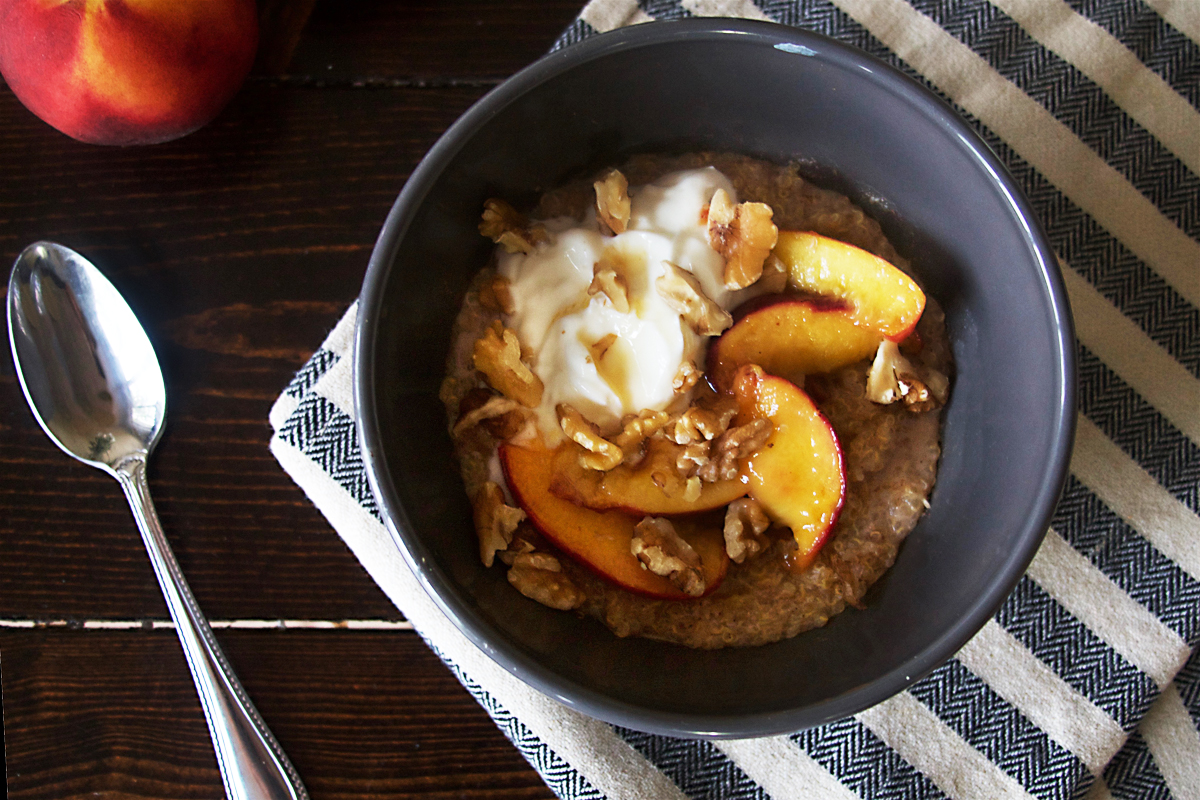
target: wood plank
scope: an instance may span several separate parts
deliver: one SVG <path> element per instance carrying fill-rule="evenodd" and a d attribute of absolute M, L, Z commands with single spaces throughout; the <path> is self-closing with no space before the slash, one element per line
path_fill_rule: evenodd
<path fill-rule="evenodd" d="M 452 4 L 433 0 L 389 0 L 371 3 L 324 0 L 318 3 L 286 72 L 302 79 L 332 84 L 353 81 L 388 85 L 394 83 L 498 82 L 545 54 L 564 29 L 572 22 L 585 4 L 580 0 L 461 0 Z"/>
<path fill-rule="evenodd" d="M 413 632 L 331 631 L 222 631 L 217 635 L 252 698 L 303 777 L 314 800 L 364 798 L 550 798 L 554 796 L 473 699 Z M 223 792 L 202 714 L 174 633 L 169 630 L 119 632 L 40 629 L 0 632 L 9 799 L 14 800 L 147 797 L 167 798 L 218 798 Z"/>
<path fill-rule="evenodd" d="M 436 138 L 483 90 L 473 87 L 371 91 L 249 86 L 214 124 L 180 141 L 150 148 L 102 148 L 71 141 L 32 118 L 5 90 L 0 95 L 0 193 L 0 258 L 9 263 L 27 243 L 43 237 L 75 247 L 96 261 L 128 298 L 156 345 L 170 392 L 167 431 L 151 464 L 151 487 L 169 537 L 202 606 L 213 617 L 340 619 L 397 614 L 269 453 L 268 409 L 295 371 L 357 295 L 377 231 L 409 172 Z M 0 534 L 7 544 L 0 565 L 0 618 L 62 619 L 162 617 L 164 608 L 120 492 L 114 481 L 65 457 L 43 436 L 25 405 L 9 359 L 0 359 Z"/>

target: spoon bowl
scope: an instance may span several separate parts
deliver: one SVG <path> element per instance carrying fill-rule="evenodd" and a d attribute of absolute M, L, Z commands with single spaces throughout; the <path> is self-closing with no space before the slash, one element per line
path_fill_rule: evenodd
<path fill-rule="evenodd" d="M 125 491 L 181 642 L 205 714 L 226 792 L 230 800 L 305 800 L 308 796 L 295 770 L 254 707 L 230 667 L 181 572 L 165 536 L 150 497 L 145 471 L 147 460 L 162 433 L 166 407 L 166 389 L 151 342 L 121 294 L 86 258 L 63 246 L 41 241 L 25 249 L 14 264 L 8 287 L 8 319 L 10 343 L 20 385 L 40 426 L 62 451 L 115 477 Z"/>
<path fill-rule="evenodd" d="M 9 291 L 10 338 L 21 384 L 36 419 L 50 438 L 67 454 L 114 475 L 117 467 L 130 457 L 147 456 L 161 437 L 166 408 L 166 389 L 153 346 L 128 305 L 107 278 L 76 252 L 52 242 L 38 242 L 25 249 L 14 264 Z"/>

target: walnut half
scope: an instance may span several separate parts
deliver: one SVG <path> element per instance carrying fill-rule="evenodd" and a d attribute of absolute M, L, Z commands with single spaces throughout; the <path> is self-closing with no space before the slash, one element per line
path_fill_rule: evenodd
<path fill-rule="evenodd" d="M 733 324 L 731 315 L 705 294 L 697 278 L 691 273 L 668 261 L 664 261 L 665 273 L 657 278 L 655 282 L 656 289 L 667 305 L 680 314 L 683 319 L 700 335 L 717 335 Z"/>
<path fill-rule="evenodd" d="M 694 405 L 675 418 L 674 422 L 666 432 L 667 437 L 677 444 L 686 445 L 701 441 L 710 441 L 724 434 L 737 411 L 737 407 L 731 403 L 722 407 L 710 408 Z"/>
<path fill-rule="evenodd" d="M 515 332 L 506 328 L 497 319 L 474 344 L 473 361 L 475 368 L 484 374 L 491 386 L 507 397 L 529 408 L 535 408 L 540 402 L 544 387 L 542 382 L 521 360 L 520 344 Z"/>
<path fill-rule="evenodd" d="M 624 453 L 619 446 L 603 438 L 596 427 L 571 405 L 564 403 L 556 407 L 560 425 L 564 433 L 572 440 L 588 451 L 580 457 L 581 465 L 589 469 L 607 471 L 617 467 L 624 459 Z"/>
<path fill-rule="evenodd" d="M 724 536 L 727 555 L 736 563 L 741 564 L 746 558 L 751 558 L 765 550 L 769 542 L 763 534 L 770 525 L 770 521 L 759 503 L 751 498 L 743 498 L 731 502 L 727 508 L 724 526 Z"/>
<path fill-rule="evenodd" d="M 714 482 L 718 480 L 730 480 L 736 478 L 739 472 L 739 460 L 747 457 L 762 447 L 775 429 L 768 419 L 756 419 L 744 425 L 729 429 L 712 443 L 712 454 L 709 462 L 699 467 L 697 473 L 704 482 Z"/>
<path fill-rule="evenodd" d="M 561 570 L 561 565 L 555 556 L 542 552 L 529 552 L 516 555 L 507 574 L 508 582 L 525 596 L 551 608 L 559 610 L 571 610 L 581 605 L 586 598 L 584 594 Z"/>
<path fill-rule="evenodd" d="M 717 189 L 709 205 L 707 233 L 710 245 L 726 259 L 724 278 L 727 289 L 742 289 L 754 283 L 762 275 L 764 262 L 777 243 L 778 230 L 772 221 L 773 212 L 768 204 L 749 202 L 734 205 L 729 195 L 722 189 Z"/>
<path fill-rule="evenodd" d="M 526 217 L 503 200 L 492 198 L 485 201 L 481 220 L 478 227 L 481 234 L 491 239 L 510 253 L 531 253 L 537 244 L 548 241 L 547 231 L 542 225 L 530 223 Z"/>
<path fill-rule="evenodd" d="M 660 517 L 646 517 L 636 526 L 631 544 L 631 551 L 645 567 L 655 574 L 668 578 L 677 588 L 692 597 L 698 597 L 704 594 L 707 585 L 701 570 L 701 560 L 694 549 L 678 535 L 670 521 Z"/>
<path fill-rule="evenodd" d="M 624 463 L 635 466 L 645 457 L 645 442 L 665 427 L 671 418 L 665 411 L 652 411 L 647 409 L 636 415 L 628 415 L 622 422 L 622 431 L 614 437 L 614 443 L 624 452 Z"/>
<path fill-rule="evenodd" d="M 595 263 L 593 270 L 593 280 L 587 290 L 589 296 L 601 293 L 607 296 L 614 309 L 620 313 L 627 313 L 631 310 L 628 295 L 628 283 L 625 277 L 618 273 L 611 264 L 602 260 Z"/>
<path fill-rule="evenodd" d="M 936 409 L 945 401 L 948 390 L 948 379 L 940 372 L 930 369 L 921 377 L 919 369 L 903 356 L 895 342 L 886 339 L 881 342 L 867 377 L 866 397 L 877 404 L 890 404 L 903 399 L 908 410 L 918 412 Z"/>

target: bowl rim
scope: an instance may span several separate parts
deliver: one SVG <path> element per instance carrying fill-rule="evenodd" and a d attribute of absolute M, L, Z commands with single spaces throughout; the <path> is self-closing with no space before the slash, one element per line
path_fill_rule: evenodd
<path fill-rule="evenodd" d="M 774 735 L 802 730 L 856 714 L 908 688 L 950 658 L 991 619 L 1026 570 L 1041 543 L 1066 480 L 1074 438 L 1076 418 L 1076 366 L 1074 329 L 1064 282 L 1051 246 L 1032 208 L 1002 162 L 975 130 L 935 93 L 892 66 L 859 49 L 813 32 L 769 22 L 713 18 L 693 18 L 620 28 L 549 53 L 488 92 L 455 121 L 424 156 L 402 188 L 387 217 L 371 254 L 361 293 L 354 340 L 354 394 L 357 432 L 367 475 L 388 532 L 420 584 L 437 606 L 474 645 L 516 678 L 572 708 L 606 722 L 660 735 L 712 739 Z M 437 179 L 471 136 L 475 127 L 541 84 L 577 66 L 623 51 L 678 42 L 684 38 L 703 41 L 741 40 L 848 65 L 868 65 L 873 77 L 952 131 L 987 170 L 1024 228 L 1023 236 L 1040 263 L 1040 278 L 1057 323 L 1056 368 L 1062 391 L 1054 411 L 1047 475 L 1007 558 L 997 566 L 994 577 L 956 622 L 918 653 L 867 684 L 818 703 L 776 711 L 741 714 L 706 714 L 644 708 L 603 694 L 557 674 L 505 640 L 489 637 L 489 622 L 458 594 L 459 586 L 433 564 L 431 553 L 415 535 L 397 494 L 383 456 L 379 412 L 375 402 L 375 329 L 381 316 L 384 285 L 410 222 Z"/>

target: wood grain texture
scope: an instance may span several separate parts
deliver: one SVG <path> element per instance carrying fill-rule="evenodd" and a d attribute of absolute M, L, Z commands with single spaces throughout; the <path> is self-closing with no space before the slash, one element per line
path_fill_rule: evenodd
<path fill-rule="evenodd" d="M 402 618 L 270 454 L 267 412 L 283 387 L 357 295 L 376 234 L 405 179 L 438 135 L 491 86 L 542 54 L 583 5 L 582 1 L 318 0 L 283 78 L 253 76 L 214 123 L 176 142 L 144 148 L 103 148 L 71 141 L 34 118 L 0 83 L 0 259 L 9 262 L 30 242 L 45 238 L 76 248 L 96 262 L 128 299 L 154 341 L 170 391 L 167 429 L 149 469 L 151 488 L 168 537 L 201 605 L 212 619 L 398 619 Z M 0 358 L 0 666 L 9 793 L 12 798 L 217 798 L 223 795 L 201 713 L 174 632 L 167 630 L 100 631 L 78 627 L 83 620 L 162 620 L 167 613 L 125 502 L 115 481 L 66 457 L 45 438 L 26 407 L 8 356 Z M 239 674 L 305 777 L 314 798 L 547 798 L 553 796 L 449 672 L 412 632 L 287 630 L 217 632 Z M 72 627 L 12 628 L 28 620 L 67 621 Z"/>
<path fill-rule="evenodd" d="M 285 71 L 300 40 L 309 17 L 315 5 L 315 0 L 258 0 L 259 20 L 259 44 L 255 67 L 256 72 L 272 76 L 281 74 Z"/>
<path fill-rule="evenodd" d="M 347 2 L 340 0 L 318 2 L 286 73 L 300 79 L 332 84 L 348 82 L 385 86 L 399 84 L 495 83 L 542 56 L 584 6 L 579 0 L 460 0 L 446 3 L 435 0 L 377 0 L 373 2 Z"/>
<path fill-rule="evenodd" d="M 361 90 L 253 86 L 214 124 L 186 139 L 156 148 L 90 148 L 35 126 L 27 134 L 36 144 L 25 159 L 0 161 L 0 196 L 11 201 L 0 209 L 0 255 L 11 260 L 28 241 L 45 237 L 75 247 L 101 266 L 137 311 L 159 353 L 170 392 L 167 428 L 150 468 L 151 488 L 168 534 L 202 607 L 213 617 L 334 618 L 396 614 L 268 452 L 267 412 L 282 388 L 356 296 L 377 231 L 409 172 L 438 134 L 480 94 L 478 88 Z M 0 567 L 0 617 L 31 615 L 39 619 L 163 616 L 163 604 L 118 486 L 111 479 L 62 455 L 45 439 L 25 406 L 7 357 L 0 380 L 0 418 L 6 444 L 0 458 L 0 534 L 8 546 Z M 23 117 L 24 111 L 7 95 L 0 95 L 0 128 Z"/>
<path fill-rule="evenodd" d="M 552 794 L 464 689 L 413 632 L 332 631 L 223 631 L 217 636 L 252 698 L 316 798 L 553 798 Z M 93 797 L 219 798 L 223 791 L 204 720 L 174 632 L 41 630 L 0 632 L 4 659 L 9 799 L 40 800 Z"/>

